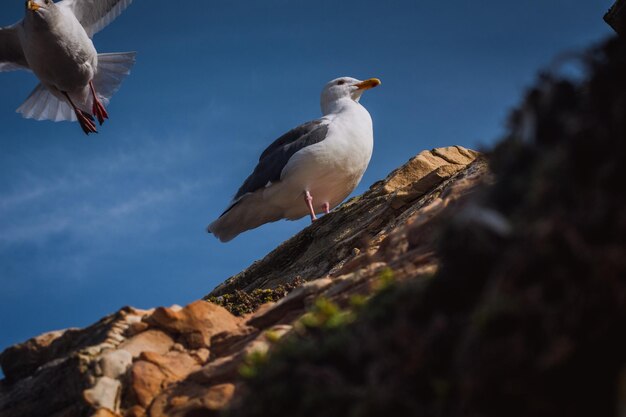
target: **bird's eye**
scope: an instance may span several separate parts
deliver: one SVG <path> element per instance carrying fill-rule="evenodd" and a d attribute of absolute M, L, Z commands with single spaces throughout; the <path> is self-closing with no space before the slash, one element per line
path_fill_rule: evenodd
<path fill-rule="evenodd" d="M 345 80 L 339 80 L 337 83 L 337 85 L 343 85 L 345 84 Z"/>
<path fill-rule="evenodd" d="M 51 2 L 51 0 L 46 0 L 44 1 L 46 5 L 49 5 Z"/>

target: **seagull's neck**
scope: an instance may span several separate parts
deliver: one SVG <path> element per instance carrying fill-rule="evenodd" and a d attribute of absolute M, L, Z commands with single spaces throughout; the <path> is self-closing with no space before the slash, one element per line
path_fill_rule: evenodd
<path fill-rule="evenodd" d="M 350 98 L 346 97 L 347 98 L 342 98 L 325 103 L 322 103 L 322 112 L 324 116 L 341 113 L 345 111 L 350 111 L 362 107 L 359 103 L 355 101 Z"/>

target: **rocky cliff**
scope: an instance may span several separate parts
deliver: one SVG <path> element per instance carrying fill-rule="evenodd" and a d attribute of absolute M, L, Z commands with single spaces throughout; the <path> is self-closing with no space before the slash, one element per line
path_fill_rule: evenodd
<path fill-rule="evenodd" d="M 0 413 L 3 417 L 24 416 L 176 416 L 211 415 L 226 406 L 236 394 L 241 380 L 240 369 L 249 356 L 266 352 L 274 340 L 293 331 L 293 327 L 318 297 L 341 301 L 358 294 L 366 296 L 372 292 L 382 272 L 390 268 L 406 268 L 406 273 L 433 274 L 439 266 L 430 243 L 433 232 L 417 233 L 415 228 L 434 229 L 445 207 L 462 203 L 475 187 L 488 179 L 486 163 L 477 153 L 459 146 L 422 152 L 372 187 L 364 195 L 354 198 L 301 232 L 241 273 L 228 279 L 206 298 L 185 307 L 158 308 L 147 311 L 125 308 L 89 327 L 49 333 L 10 348 L 0 355 L 0 363 L 6 377 L 0 388 Z M 413 265 L 399 255 L 403 246 L 411 246 Z M 407 234 L 409 223 L 415 237 Z"/>
<path fill-rule="evenodd" d="M 580 58 L 588 77 L 582 81 L 544 73 L 513 115 L 508 136 L 485 156 L 457 146 L 422 152 L 361 195 L 349 201 L 201 299 L 185 307 L 157 308 L 149 311 L 125 308 L 89 327 L 49 333 L 10 348 L 0 355 L 6 379 L 0 383 L 0 416 L 152 416 L 360 416 L 401 415 L 440 416 L 622 416 L 626 407 L 626 337 L 626 194 L 622 191 L 626 156 L 626 47 L 616 39 Z"/>

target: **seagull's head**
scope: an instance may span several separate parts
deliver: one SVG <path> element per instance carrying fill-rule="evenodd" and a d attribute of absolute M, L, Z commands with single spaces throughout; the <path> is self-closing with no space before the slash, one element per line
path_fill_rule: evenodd
<path fill-rule="evenodd" d="M 322 91 L 321 100 L 321 105 L 323 113 L 326 114 L 330 113 L 338 101 L 347 99 L 356 102 L 360 100 L 362 94 L 367 90 L 376 87 L 382 83 L 378 78 L 372 78 L 364 81 L 349 77 L 341 77 L 328 82 Z"/>
<path fill-rule="evenodd" d="M 29 0 L 25 2 L 26 14 L 26 18 L 33 17 L 37 17 L 45 20 L 52 14 L 56 11 L 56 5 L 53 0 Z"/>

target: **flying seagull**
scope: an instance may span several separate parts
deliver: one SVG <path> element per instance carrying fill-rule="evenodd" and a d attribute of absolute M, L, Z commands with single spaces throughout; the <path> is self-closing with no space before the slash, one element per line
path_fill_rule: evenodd
<path fill-rule="evenodd" d="M 21 69 L 31 70 L 41 82 L 17 111 L 27 118 L 58 121 L 67 120 L 78 121 L 85 134 L 97 133 L 94 116 L 101 125 L 108 116 L 105 106 L 130 70 L 135 61 L 135 52 L 98 54 L 91 39 L 98 32 L 119 16 L 132 0 L 64 0 L 57 3 L 51 0 L 30 0 L 25 2 L 26 13 L 24 19 L 12 26 L 0 28 L 0 72 Z"/>
<path fill-rule="evenodd" d="M 342 77 L 329 82 L 322 91 L 321 100 L 322 118 L 305 123 L 291 130 L 272 143 L 262 154 L 256 167 L 237 192 L 230 205 L 220 217 L 208 226 L 208 231 L 224 242 L 230 241 L 240 233 L 283 218 L 295 220 L 310 214 L 312 221 L 316 220 L 316 213 L 328 213 L 345 199 L 358 185 L 369 163 L 373 148 L 373 130 L 371 116 L 359 102 L 364 91 L 379 85 L 381 80 L 374 78 L 363 81 L 348 77 Z"/>

